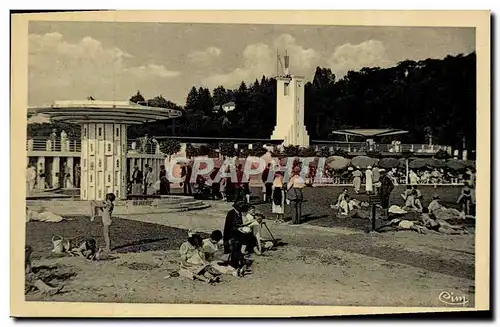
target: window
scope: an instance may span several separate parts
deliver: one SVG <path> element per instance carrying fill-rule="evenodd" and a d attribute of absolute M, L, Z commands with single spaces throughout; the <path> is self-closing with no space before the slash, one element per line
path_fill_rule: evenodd
<path fill-rule="evenodd" d="M 108 178 L 108 183 L 112 182 L 111 181 L 111 175 L 108 174 L 107 178 L 108 176 L 107 180 Z"/>
<path fill-rule="evenodd" d="M 98 129 L 98 136 L 102 136 L 102 129 L 100 126 Z"/>
<path fill-rule="evenodd" d="M 119 128 L 116 128 L 116 135 L 118 138 L 119 134 Z"/>
<path fill-rule="evenodd" d="M 98 167 L 101 168 L 102 166 L 102 161 L 100 158 L 98 161 Z"/>
<path fill-rule="evenodd" d="M 88 128 L 84 127 L 84 137 L 87 137 L 87 129 Z"/>
<path fill-rule="evenodd" d="M 116 168 L 119 168 L 120 164 L 120 162 L 118 158 L 116 161 Z"/>
<path fill-rule="evenodd" d="M 289 95 L 289 83 L 285 83 L 284 86 L 284 95 L 287 96 Z"/>
<path fill-rule="evenodd" d="M 111 152 L 111 144 L 108 144 L 107 147 L 107 151 L 110 152 Z"/>

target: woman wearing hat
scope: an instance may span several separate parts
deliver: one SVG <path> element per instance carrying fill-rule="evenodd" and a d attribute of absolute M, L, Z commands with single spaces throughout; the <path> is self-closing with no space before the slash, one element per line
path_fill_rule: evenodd
<path fill-rule="evenodd" d="M 356 194 L 359 194 L 360 189 L 361 185 L 361 180 L 362 174 L 358 165 L 355 170 L 352 174 L 353 176 L 353 180 L 354 190 Z"/>
<path fill-rule="evenodd" d="M 305 182 L 304 178 L 300 174 L 301 170 L 300 167 L 296 167 L 293 169 L 292 176 L 287 185 L 287 197 L 290 202 L 291 207 L 292 219 L 292 224 L 299 224 L 301 221 L 302 210 L 303 194 L 302 190 L 305 186 Z"/>

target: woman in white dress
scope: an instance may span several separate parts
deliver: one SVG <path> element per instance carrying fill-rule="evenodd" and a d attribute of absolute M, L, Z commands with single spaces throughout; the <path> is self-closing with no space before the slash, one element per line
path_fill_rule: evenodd
<path fill-rule="evenodd" d="M 370 166 L 368 166 L 365 172 L 365 185 L 366 193 L 368 194 L 372 194 L 373 192 L 373 176 L 372 167 Z"/>
<path fill-rule="evenodd" d="M 352 173 L 353 179 L 354 190 L 356 194 L 360 194 L 359 193 L 361 186 L 361 180 L 362 174 L 360 170 L 360 167 L 356 167 L 356 170 Z"/>
<path fill-rule="evenodd" d="M 277 214 L 277 222 L 283 222 L 284 217 L 285 199 L 285 193 L 283 185 L 283 176 L 281 172 L 277 172 L 274 178 L 272 186 L 272 213 Z"/>

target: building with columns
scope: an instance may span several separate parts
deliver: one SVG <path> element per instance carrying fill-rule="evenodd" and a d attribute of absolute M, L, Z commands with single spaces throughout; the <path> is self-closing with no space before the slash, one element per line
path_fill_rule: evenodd
<path fill-rule="evenodd" d="M 75 180 L 74 176 L 76 165 L 74 160 L 78 157 L 80 197 L 83 200 L 104 200 L 106 193 L 115 193 L 118 199 L 127 199 L 128 173 L 131 172 L 130 165 L 147 165 L 157 168 L 163 163 L 164 156 L 155 151 L 153 155 L 128 153 L 127 125 L 137 124 L 178 117 L 182 115 L 181 111 L 170 109 L 149 107 L 125 101 L 107 101 L 86 100 L 82 101 L 56 101 L 53 105 L 33 107 L 29 108 L 29 113 L 47 115 L 53 120 L 58 120 L 80 125 L 81 131 L 79 158 L 76 154 L 78 149 L 74 151 L 46 151 L 37 155 L 37 187 L 45 188 L 49 182 L 51 187 L 63 187 Z M 71 150 L 71 141 L 69 149 L 65 146 L 59 147 L 61 150 Z M 56 149 L 55 144 L 50 144 L 50 150 Z M 50 168 L 48 171 L 46 161 L 50 161 Z M 54 139 L 46 141 L 53 143 Z M 46 172 L 51 172 L 49 177 Z"/>

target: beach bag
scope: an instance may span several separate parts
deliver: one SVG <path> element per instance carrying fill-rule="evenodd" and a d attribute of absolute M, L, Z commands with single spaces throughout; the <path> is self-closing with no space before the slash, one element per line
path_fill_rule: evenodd
<path fill-rule="evenodd" d="M 52 238 L 53 248 L 52 252 L 56 254 L 60 254 L 69 251 L 70 247 L 70 243 L 69 240 L 65 239 L 61 236 L 59 235 L 57 235 Z"/>

